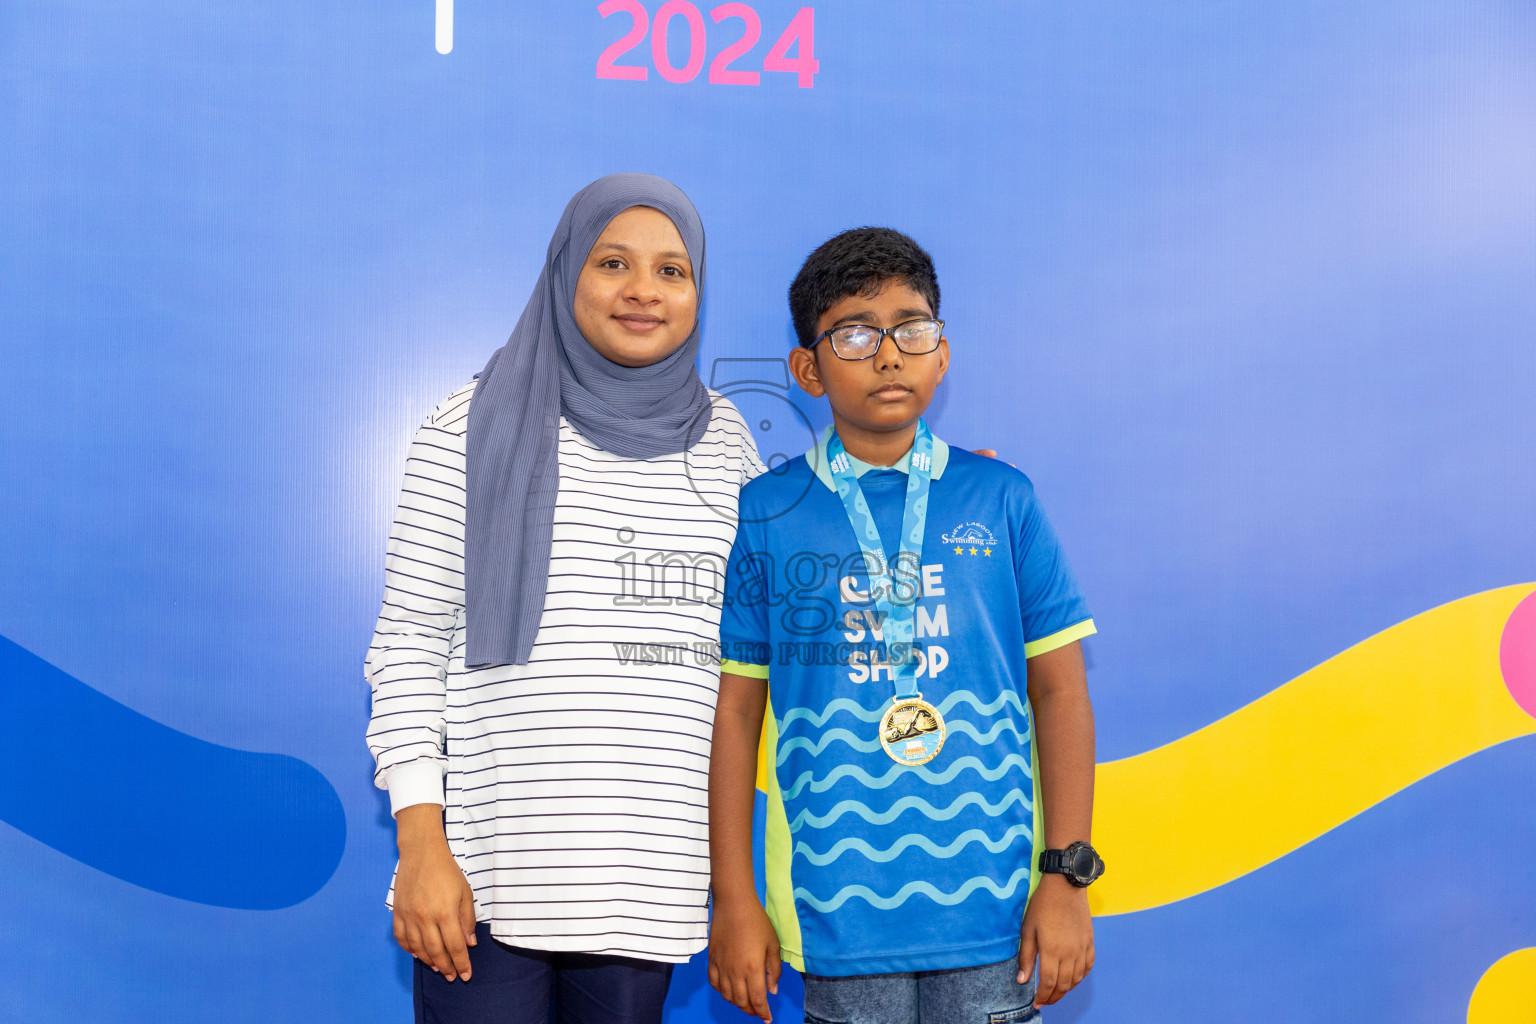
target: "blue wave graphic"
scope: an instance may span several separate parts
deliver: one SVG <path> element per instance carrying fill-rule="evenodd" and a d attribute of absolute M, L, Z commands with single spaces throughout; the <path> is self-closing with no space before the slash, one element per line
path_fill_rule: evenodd
<path fill-rule="evenodd" d="M 813 756 L 818 755 L 834 741 L 840 741 L 862 752 L 869 753 L 882 749 L 878 738 L 863 739 L 849 730 L 839 728 L 826 731 L 816 740 L 801 735 L 779 744 L 776 765 L 783 765 L 792 751 L 805 747 Z M 1022 732 L 1010 719 L 997 720 L 986 733 L 982 733 L 970 721 L 962 720 L 945 723 L 949 734 L 967 735 L 980 745 L 991 745 L 1004 730 L 1011 732 L 1021 741 L 1027 742 L 1031 733 L 1027 725 Z"/>
<path fill-rule="evenodd" d="M 831 863 L 844 853 L 853 850 L 872 862 L 885 863 L 895 859 L 906 849 L 916 846 L 935 858 L 948 859 L 970 844 L 979 842 L 995 855 L 1010 846 L 1020 837 L 1030 837 L 1032 830 L 1028 824 L 1016 824 L 1005 831 L 997 840 L 993 840 L 980 829 L 970 829 L 961 833 L 950 843 L 941 848 L 921 833 L 907 833 L 885 850 L 877 850 L 864 840 L 856 837 L 840 839 L 827 853 L 818 853 L 803 842 L 796 842 L 794 851 L 815 865 L 824 866 Z"/>
<path fill-rule="evenodd" d="M 0 749 L 47 785 L 0 786 L 0 819 L 64 854 L 129 883 L 188 901 L 229 908 L 267 910 L 292 906 L 317 892 L 335 872 L 345 846 L 346 824 L 341 800 L 327 779 L 311 765 L 287 755 L 249 752 L 209 743 L 173 729 L 120 704 L 7 639 L 0 636 Z"/>
<path fill-rule="evenodd" d="M 822 726 L 837 712 L 848 712 L 864 722 L 875 723 L 882 717 L 884 709 L 868 710 L 851 698 L 836 698 L 819 711 L 805 707 L 795 707 L 788 710 L 779 722 L 780 734 L 785 733 L 793 723 L 803 720 L 818 728 Z M 993 715 L 1006 704 L 1012 706 L 1021 717 L 1027 718 L 1027 711 L 1017 692 L 1006 691 L 990 702 L 984 703 L 972 691 L 960 690 L 949 693 L 936 707 L 941 715 L 946 715 L 960 703 L 968 703 L 981 715 Z"/>
<path fill-rule="evenodd" d="M 1004 719 L 994 722 L 992 727 L 984 734 L 980 733 L 974 724 L 966 720 L 959 720 L 946 723 L 947 731 L 952 735 L 962 734 L 967 735 L 980 745 L 991 745 L 1004 730 L 1011 732 L 1022 742 L 1027 742 L 1031 736 L 1028 726 L 1022 731 L 1010 720 Z"/>
<path fill-rule="evenodd" d="M 969 703 L 979 714 L 988 715 L 994 714 L 1006 704 L 1011 705 L 1020 716 L 1027 717 L 1027 711 L 1018 694 L 1013 691 L 1005 691 L 992 701 L 987 703 L 982 703 L 977 695 L 967 690 L 959 690 L 951 693 L 937 706 L 941 714 L 946 714 L 960 703 Z"/>
<path fill-rule="evenodd" d="M 873 824 L 882 825 L 890 823 L 906 810 L 915 809 L 931 820 L 939 821 L 950 820 L 967 806 L 978 805 L 987 816 L 996 817 L 1014 803 L 1018 803 L 1027 811 L 1032 809 L 1032 798 L 1019 789 L 1013 789 L 1004 795 L 997 804 L 988 803 L 981 794 L 973 792 L 963 794 L 945 808 L 939 809 L 917 796 L 904 796 L 885 811 L 876 812 L 860 801 L 846 800 L 838 802 L 824 815 L 819 816 L 803 809 L 790 824 L 790 831 L 797 832 L 806 824 L 814 828 L 823 828 L 850 812 Z"/>
<path fill-rule="evenodd" d="M 857 750 L 867 753 L 882 749 L 878 738 L 862 739 L 849 730 L 838 728 L 823 733 L 820 738 L 814 741 L 807 737 L 796 737 L 780 744 L 776 761 L 777 765 L 782 765 L 792 751 L 803 747 L 809 750 L 812 755 L 819 755 L 825 747 L 835 740 L 843 742 Z"/>
<path fill-rule="evenodd" d="M 878 721 L 883 714 L 883 709 L 869 711 L 857 702 L 849 698 L 836 698 L 820 711 L 805 707 L 795 707 L 786 712 L 778 724 L 781 734 L 797 721 L 806 720 L 813 726 L 819 728 L 833 715 L 841 711 L 849 713 L 863 721 L 872 723 Z"/>
<path fill-rule="evenodd" d="M 988 768 L 977 756 L 967 755 L 953 760 L 940 772 L 926 766 L 905 767 L 894 764 L 883 776 L 873 777 L 857 765 L 841 764 L 821 779 L 815 779 L 810 771 L 802 773 L 791 787 L 783 791 L 784 800 L 794 800 L 807 785 L 813 793 L 825 792 L 843 778 L 856 778 L 865 788 L 877 790 L 887 788 L 900 777 L 915 775 L 924 781 L 935 785 L 950 783 L 962 770 L 973 769 L 986 781 L 996 781 L 1012 768 L 1018 768 L 1028 778 L 1032 778 L 1031 764 L 1022 754 L 1008 754 L 997 766 Z"/>
<path fill-rule="evenodd" d="M 926 881 L 912 881 L 903 886 L 892 897 L 881 897 L 864 885 L 849 885 L 838 891 L 830 900 L 822 901 L 803 888 L 794 889 L 794 896 L 821 913 L 836 911 L 848 899 L 856 897 L 864 900 L 877 909 L 890 910 L 900 906 L 917 893 L 923 893 L 939 904 L 951 906 L 962 902 L 978 889 L 986 888 L 998 899 L 1010 898 L 1020 884 L 1030 877 L 1030 868 L 1024 867 L 1015 871 L 1004 885 L 1000 886 L 985 876 L 977 876 L 968 880 L 952 893 L 945 893 Z"/>

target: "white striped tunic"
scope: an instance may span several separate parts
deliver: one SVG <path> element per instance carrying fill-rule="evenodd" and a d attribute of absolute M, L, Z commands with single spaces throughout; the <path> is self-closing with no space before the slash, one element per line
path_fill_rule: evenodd
<path fill-rule="evenodd" d="M 376 783 L 390 791 L 393 808 L 444 801 L 448 845 L 474 889 L 477 915 L 500 941 L 525 948 L 610 954 L 679 962 L 705 947 L 708 883 L 707 777 L 719 669 L 718 630 L 725 565 L 736 531 L 737 491 L 762 468 L 749 430 L 730 401 L 713 392 L 709 430 L 688 452 L 638 461 L 600 450 L 561 418 L 558 447 L 559 481 L 547 595 L 529 665 L 466 669 L 463 575 L 466 432 L 473 382 L 451 395 L 427 418 L 410 448 L 401 497 L 386 556 L 386 592 L 365 670 L 374 694 L 368 741 L 377 763 Z"/>

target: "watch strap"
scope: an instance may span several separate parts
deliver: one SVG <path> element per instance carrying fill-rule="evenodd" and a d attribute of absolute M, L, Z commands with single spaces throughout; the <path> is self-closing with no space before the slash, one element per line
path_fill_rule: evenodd
<path fill-rule="evenodd" d="M 1047 849 L 1042 851 L 1039 860 L 1039 870 L 1043 873 L 1056 873 L 1065 874 L 1069 867 L 1066 850 Z"/>
<path fill-rule="evenodd" d="M 1091 845 L 1082 841 L 1073 843 L 1063 850 L 1042 850 L 1039 860 L 1039 870 L 1043 873 L 1055 873 L 1064 875 L 1071 884 L 1080 888 L 1085 888 L 1103 874 L 1103 861 Z M 1092 872 L 1085 876 L 1074 870 L 1073 864 L 1078 854 L 1085 851 L 1092 856 L 1093 866 Z"/>

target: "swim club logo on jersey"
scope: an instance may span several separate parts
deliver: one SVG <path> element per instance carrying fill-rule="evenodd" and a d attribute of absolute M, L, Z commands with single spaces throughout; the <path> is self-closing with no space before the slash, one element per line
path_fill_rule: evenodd
<path fill-rule="evenodd" d="M 952 553 L 959 556 L 976 555 L 989 558 L 999 545 L 993 532 L 982 523 L 972 521 L 962 523 L 941 537 L 941 541 L 952 549 Z"/>

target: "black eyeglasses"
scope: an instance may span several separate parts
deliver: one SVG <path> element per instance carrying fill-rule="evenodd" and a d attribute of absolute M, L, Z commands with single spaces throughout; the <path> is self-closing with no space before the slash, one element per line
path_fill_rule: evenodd
<path fill-rule="evenodd" d="M 832 350 L 839 358 L 856 361 L 871 358 L 876 354 L 885 336 L 889 335 L 900 351 L 907 354 L 925 354 L 936 349 L 942 337 L 944 321 L 930 318 L 920 318 L 906 321 L 889 328 L 881 328 L 863 324 L 849 324 L 833 328 L 818 336 L 809 347 L 813 348 L 824 339 L 830 338 Z"/>

